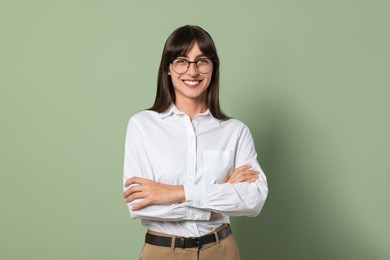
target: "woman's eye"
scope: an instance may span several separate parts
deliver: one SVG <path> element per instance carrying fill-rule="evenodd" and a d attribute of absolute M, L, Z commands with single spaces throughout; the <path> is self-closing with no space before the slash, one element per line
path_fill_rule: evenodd
<path fill-rule="evenodd" d="M 203 59 L 199 59 L 197 62 L 197 64 L 202 65 L 206 65 L 210 63 L 210 60 L 205 58 Z"/>
<path fill-rule="evenodd" d="M 175 63 L 179 65 L 187 64 L 187 61 L 184 59 L 177 59 Z"/>

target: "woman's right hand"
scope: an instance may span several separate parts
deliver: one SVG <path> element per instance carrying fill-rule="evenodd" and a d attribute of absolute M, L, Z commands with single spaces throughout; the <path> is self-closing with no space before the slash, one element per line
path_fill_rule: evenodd
<path fill-rule="evenodd" d="M 226 181 L 226 183 L 231 183 L 250 182 L 248 183 L 256 181 L 259 177 L 259 172 L 254 170 L 250 170 L 250 169 L 252 166 L 248 164 L 237 168 L 232 172 Z"/>

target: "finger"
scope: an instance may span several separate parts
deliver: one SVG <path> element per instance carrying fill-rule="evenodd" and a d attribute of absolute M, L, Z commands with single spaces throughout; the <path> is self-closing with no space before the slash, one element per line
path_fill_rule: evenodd
<path fill-rule="evenodd" d="M 251 179 L 255 179 L 253 178 L 257 179 L 259 175 L 259 173 L 255 171 L 249 171 L 251 172 L 246 172 L 246 173 L 242 175 L 242 179 L 246 180 L 244 181 Z"/>
<path fill-rule="evenodd" d="M 134 211 L 141 209 L 149 205 L 149 201 L 146 199 L 143 200 L 139 203 L 133 206 L 131 209 Z"/>
<path fill-rule="evenodd" d="M 233 178 L 240 178 L 242 176 L 254 176 L 259 174 L 260 173 L 254 170 L 242 170 L 237 172 L 236 172 L 231 175 L 230 177 Z"/>
<path fill-rule="evenodd" d="M 228 183 L 235 183 L 235 178 L 230 178 L 225 182 Z"/>
<path fill-rule="evenodd" d="M 139 192 L 143 190 L 143 187 L 140 185 L 135 185 L 127 189 L 124 193 L 124 198 L 125 198 L 136 192 Z"/>
<path fill-rule="evenodd" d="M 238 171 L 248 169 L 252 167 L 250 164 L 247 164 L 243 165 L 235 169 L 234 171 Z"/>
<path fill-rule="evenodd" d="M 234 173 L 230 175 L 227 181 L 227 182 L 234 183 L 232 182 L 237 182 L 242 174 L 243 173 Z"/>
<path fill-rule="evenodd" d="M 231 179 L 231 181 L 236 183 L 241 182 L 245 182 L 252 179 L 257 179 L 258 173 L 254 171 L 245 171 L 247 172 L 243 172 L 239 175 L 238 175 Z"/>
<path fill-rule="evenodd" d="M 244 176 L 255 176 L 259 174 L 259 172 L 252 170 L 245 170 L 247 171 L 243 171 L 239 174 L 241 175 Z"/>
<path fill-rule="evenodd" d="M 139 199 L 143 199 L 147 197 L 147 195 L 145 193 L 141 192 L 136 192 L 138 193 L 133 193 L 133 194 L 129 196 L 124 199 L 125 203 L 130 203 L 135 200 Z"/>
<path fill-rule="evenodd" d="M 253 178 L 246 181 L 246 182 L 250 183 L 254 182 L 259 178 Z"/>
<path fill-rule="evenodd" d="M 133 184 L 141 184 L 147 179 L 144 179 L 140 177 L 135 176 L 130 178 L 125 182 L 125 187 L 128 187 Z"/>
<path fill-rule="evenodd" d="M 247 171 L 250 167 L 249 165 L 246 165 L 239 167 L 234 170 L 230 175 L 230 177 L 232 177 L 237 176 L 241 174 L 245 171 Z"/>
<path fill-rule="evenodd" d="M 242 180 L 243 176 L 235 176 L 231 178 L 227 181 L 230 183 L 238 183 L 244 181 Z"/>
<path fill-rule="evenodd" d="M 242 172 L 247 171 L 252 167 L 251 165 L 247 164 L 248 165 L 244 165 L 235 169 L 235 170 L 230 174 L 234 176 L 235 175 L 242 174 Z"/>
<path fill-rule="evenodd" d="M 236 177 L 236 175 L 234 174 L 230 174 L 232 175 L 228 176 L 228 179 L 227 177 L 226 182 L 230 182 L 234 180 Z"/>
<path fill-rule="evenodd" d="M 247 170 L 249 171 L 246 171 L 244 175 L 251 176 L 258 176 L 259 174 L 259 172 L 257 171 L 251 170 Z"/>

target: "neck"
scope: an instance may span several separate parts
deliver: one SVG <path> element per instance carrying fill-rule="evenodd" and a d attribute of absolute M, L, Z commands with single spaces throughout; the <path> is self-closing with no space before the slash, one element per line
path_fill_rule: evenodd
<path fill-rule="evenodd" d="M 176 100 L 176 102 L 175 104 L 178 109 L 183 112 L 187 114 L 190 118 L 192 120 L 197 114 L 205 112 L 207 109 L 205 102 L 199 102 L 199 100 L 185 99 L 187 100 L 179 99 L 181 100 Z"/>

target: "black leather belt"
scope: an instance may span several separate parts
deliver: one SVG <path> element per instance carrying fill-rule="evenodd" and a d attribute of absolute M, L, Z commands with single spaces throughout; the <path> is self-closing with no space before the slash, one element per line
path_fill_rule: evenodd
<path fill-rule="evenodd" d="M 192 248 L 196 247 L 200 248 L 201 246 L 209 243 L 216 242 L 215 234 L 211 234 L 198 237 L 192 237 L 188 238 L 182 237 L 176 237 L 175 242 L 175 247 L 184 248 Z M 172 237 L 159 236 L 147 233 L 145 241 L 146 243 L 158 246 L 171 247 L 172 245 Z M 229 225 L 227 227 L 217 232 L 218 238 L 223 239 L 227 237 L 231 233 L 231 229 Z"/>

